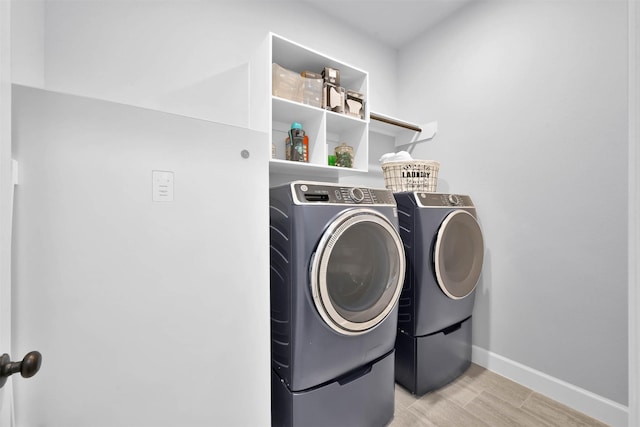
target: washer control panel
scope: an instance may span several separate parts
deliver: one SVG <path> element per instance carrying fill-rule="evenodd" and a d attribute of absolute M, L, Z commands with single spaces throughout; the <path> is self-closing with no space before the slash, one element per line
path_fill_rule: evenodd
<path fill-rule="evenodd" d="M 350 186 L 346 186 L 338 184 L 334 184 L 295 182 L 292 186 L 295 203 L 300 204 L 346 204 L 369 205 L 396 205 L 396 203 L 391 190 L 384 189 Z"/>
<path fill-rule="evenodd" d="M 474 207 L 472 200 L 468 195 L 437 193 L 416 192 L 415 195 L 418 205 L 424 207 Z"/>

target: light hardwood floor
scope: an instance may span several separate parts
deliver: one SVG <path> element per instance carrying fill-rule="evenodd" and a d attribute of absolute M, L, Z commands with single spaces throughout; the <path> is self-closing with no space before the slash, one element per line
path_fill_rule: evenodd
<path fill-rule="evenodd" d="M 538 426 L 566 427 L 571 426 L 607 426 L 607 425 L 561 404 L 512 381 L 477 365 L 473 364 L 464 374 L 453 382 L 438 390 L 419 397 L 412 395 L 396 383 L 395 402 L 395 415 L 388 427 L 462 427 L 487 426 L 491 427 Z"/>

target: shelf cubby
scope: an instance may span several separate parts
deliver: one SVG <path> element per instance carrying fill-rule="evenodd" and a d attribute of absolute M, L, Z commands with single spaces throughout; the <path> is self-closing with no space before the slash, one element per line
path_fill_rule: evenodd
<path fill-rule="evenodd" d="M 368 132 L 369 120 L 366 108 L 368 93 L 368 73 L 359 69 L 274 34 L 270 33 L 258 52 L 254 55 L 251 65 L 251 92 L 250 127 L 267 132 L 270 136 L 270 142 L 275 148 L 275 155 L 270 162 L 270 172 L 290 174 L 301 177 L 310 176 L 336 177 L 368 171 Z M 323 109 L 272 95 L 272 66 L 273 62 L 295 73 L 306 71 L 321 73 L 325 66 L 340 70 L 340 86 L 348 90 L 356 90 L 365 96 L 365 113 L 364 118 L 355 117 Z M 309 163 L 285 161 L 285 139 L 293 121 L 301 123 L 309 140 Z M 328 157 L 342 142 L 354 148 L 354 168 L 342 168 L 328 165 Z"/>

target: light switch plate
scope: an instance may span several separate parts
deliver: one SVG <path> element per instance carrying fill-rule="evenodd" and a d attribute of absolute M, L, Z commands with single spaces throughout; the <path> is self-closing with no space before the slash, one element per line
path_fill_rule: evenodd
<path fill-rule="evenodd" d="M 170 171 L 154 171 L 152 173 L 152 200 L 155 202 L 172 202 L 174 199 L 174 173 Z"/>

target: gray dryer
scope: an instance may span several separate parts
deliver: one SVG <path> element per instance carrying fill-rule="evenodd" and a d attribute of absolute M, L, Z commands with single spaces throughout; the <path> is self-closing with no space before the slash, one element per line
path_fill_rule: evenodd
<path fill-rule="evenodd" d="M 476 209 L 468 195 L 416 192 L 394 193 L 398 205 L 400 233 L 404 243 L 407 260 L 405 279 L 399 305 L 398 332 L 396 343 L 395 377 L 397 382 L 414 394 L 421 395 L 447 384 L 465 371 L 471 363 L 471 328 L 476 286 L 481 274 L 484 250 L 483 234 L 476 219 Z"/>

